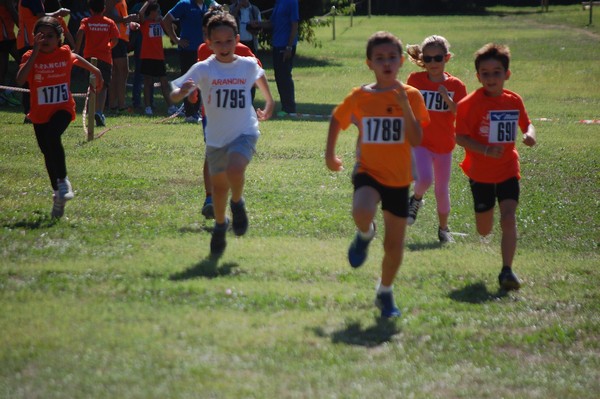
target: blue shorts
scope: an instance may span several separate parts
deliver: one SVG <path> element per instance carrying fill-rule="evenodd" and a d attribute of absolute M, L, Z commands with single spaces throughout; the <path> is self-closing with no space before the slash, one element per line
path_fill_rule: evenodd
<path fill-rule="evenodd" d="M 469 179 L 470 186 L 474 201 L 474 211 L 477 213 L 487 212 L 493 208 L 497 199 L 499 203 L 507 199 L 519 201 L 520 189 L 519 180 L 515 177 L 514 177 L 499 183 L 482 183 Z"/>
<path fill-rule="evenodd" d="M 408 193 L 409 186 L 403 187 L 391 187 L 383 185 L 366 173 L 358 173 L 352 176 L 352 179 L 355 191 L 364 186 L 368 186 L 373 188 L 378 192 L 381 199 L 381 209 L 389 212 L 398 217 L 404 218 L 408 218 L 408 208 L 409 198 Z"/>
<path fill-rule="evenodd" d="M 222 147 L 206 147 L 206 159 L 208 163 L 210 176 L 215 175 L 226 171 L 229 160 L 229 155 L 234 152 L 242 155 L 250 162 L 256 150 L 256 144 L 259 136 L 249 135 L 241 135 L 230 143 Z"/>

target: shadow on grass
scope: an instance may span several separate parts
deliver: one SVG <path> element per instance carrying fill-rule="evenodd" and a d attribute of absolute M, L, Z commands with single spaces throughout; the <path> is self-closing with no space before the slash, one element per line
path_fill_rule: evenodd
<path fill-rule="evenodd" d="M 11 229 L 23 228 L 28 230 L 32 230 L 48 228 L 53 227 L 60 219 L 52 218 L 49 214 L 38 211 L 34 211 L 33 215 L 27 218 L 16 221 L 7 222 L 2 224 L 3 227 Z"/>
<path fill-rule="evenodd" d="M 421 251 L 434 249 L 438 249 L 442 247 L 442 244 L 438 241 L 429 241 L 431 242 L 421 243 L 411 243 L 406 245 L 407 249 L 411 250 L 412 251 Z"/>
<path fill-rule="evenodd" d="M 217 257 L 210 256 L 194 265 L 182 271 L 169 276 L 169 280 L 174 281 L 179 281 L 197 278 L 204 278 L 211 279 L 232 274 L 233 269 L 240 266 L 236 263 L 230 262 L 219 265 L 219 258 Z"/>
<path fill-rule="evenodd" d="M 329 337 L 333 343 L 342 343 L 350 345 L 362 346 L 370 348 L 378 346 L 391 341 L 392 337 L 401 331 L 397 326 L 395 320 L 376 318 L 376 324 L 363 329 L 360 322 L 352 322 L 342 329 L 329 334 L 320 327 L 314 329 L 315 334 L 322 337 Z"/>
<path fill-rule="evenodd" d="M 470 284 L 461 289 L 454 290 L 448 295 L 450 299 L 459 302 L 478 304 L 497 300 L 507 296 L 507 292 L 500 289 L 495 293 L 489 292 L 486 286 L 483 282 L 479 282 Z"/>

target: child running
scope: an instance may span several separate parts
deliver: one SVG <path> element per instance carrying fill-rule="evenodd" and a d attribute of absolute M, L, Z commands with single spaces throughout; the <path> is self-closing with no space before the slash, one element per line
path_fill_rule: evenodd
<path fill-rule="evenodd" d="M 77 65 L 96 75 L 96 87 L 92 90 L 98 90 L 104 85 L 100 70 L 95 67 L 77 54 L 73 53 L 67 45 L 62 45 L 62 36 L 63 32 L 59 22 L 56 18 L 46 16 L 39 19 L 34 26 L 34 39 L 33 48 L 27 51 L 23 56 L 16 80 L 19 85 L 28 82 L 31 94 L 30 99 L 31 108 L 28 116 L 32 121 L 37 141 L 44 156 L 47 170 L 53 190 L 53 206 L 51 214 L 53 218 L 63 217 L 65 202 L 75 197 L 67 175 L 65 153 L 61 141 L 61 136 L 69 125 L 71 121 L 75 120 L 75 105 L 70 88 L 71 69 L 73 65 Z"/>
<path fill-rule="evenodd" d="M 208 37 L 207 42 L 215 54 L 204 61 L 194 64 L 183 76 L 172 82 L 175 88 L 171 93 L 171 99 L 175 102 L 181 101 L 199 86 L 208 120 L 205 131 L 206 153 L 213 190 L 212 194 L 215 218 L 215 223 L 210 244 L 211 256 L 221 256 L 226 248 L 226 234 L 229 224 L 229 219 L 226 215 L 227 199 L 231 190 L 230 204 L 232 215 L 232 225 L 235 235 L 240 236 L 246 234 L 248 222 L 243 195 L 245 179 L 245 171 L 254 153 L 259 134 L 258 121 L 268 120 L 273 113 L 274 102 L 263 70 L 254 58 L 237 56 L 234 52 L 239 36 L 235 20 L 230 14 L 218 14 L 211 18 L 207 26 Z M 266 102 L 265 109 L 253 109 L 250 91 L 255 83 L 261 91 Z"/>
<path fill-rule="evenodd" d="M 456 104 L 467 95 L 466 88 L 463 82 L 445 71 L 446 63 L 452 58 L 449 52 L 450 44 L 443 36 L 434 35 L 425 38 L 421 45 L 408 46 L 407 51 L 410 61 L 426 70 L 410 74 L 406 83 L 420 90 L 430 115 L 431 124 L 423 129 L 423 140 L 421 144 L 413 149 L 416 169 L 414 192 L 409 201 L 409 212 L 407 224 L 411 225 L 415 223 L 418 211 L 423 203 L 423 197 L 435 179 L 435 193 L 439 223 L 438 230 L 438 239 L 442 244 L 454 241 L 448 226 L 448 219 L 450 211 L 450 198 L 449 187 L 452 163 L 452 152 L 455 146 L 455 131 L 454 126 L 456 110 Z"/>
<path fill-rule="evenodd" d="M 520 175 L 519 157 L 515 144 L 519 127 L 523 133 L 523 143 L 530 147 L 536 144 L 536 133 L 525 109 L 522 99 L 518 94 L 504 89 L 504 85 L 511 75 L 509 68 L 510 52 L 507 46 L 490 43 L 484 46 L 475 53 L 475 67 L 478 79 L 482 87 L 471 93 L 457 105 L 456 143 L 465 148 L 465 157 L 460 166 L 469 180 L 474 202 L 475 219 L 478 233 L 485 239 L 493 229 L 495 201 L 499 203 L 500 213 L 502 268 L 498 277 L 500 286 L 503 290 L 517 290 L 522 284 L 512 270 L 512 265 L 517 243 L 516 211 L 519 199 L 520 187 L 519 183 Z"/>
<path fill-rule="evenodd" d="M 382 318 L 399 317 L 401 313 L 394 301 L 392 289 L 393 282 L 402 262 L 408 210 L 408 190 L 412 180 L 411 169 L 411 146 L 419 145 L 422 139 L 422 127 L 429 122 L 429 116 L 422 97 L 418 90 L 403 83 L 396 78 L 404 60 L 402 45 L 399 39 L 389 32 L 377 32 L 369 38 L 366 51 L 368 68 L 374 71 L 376 82 L 353 89 L 343 102 L 334 109 L 330 122 L 325 155 L 327 167 L 333 171 L 342 171 L 342 161 L 334 152 L 340 130 L 347 129 L 353 122 L 358 128 L 358 135 L 353 180 L 354 189 L 352 213 L 358 231 L 348 250 L 349 263 L 353 267 L 358 268 L 366 261 L 368 246 L 376 234 L 374 220 L 378 206 L 381 201 L 385 231 L 384 238 L 384 256 L 382 262 L 381 280 L 377 290 L 375 304 L 380 309 Z"/>

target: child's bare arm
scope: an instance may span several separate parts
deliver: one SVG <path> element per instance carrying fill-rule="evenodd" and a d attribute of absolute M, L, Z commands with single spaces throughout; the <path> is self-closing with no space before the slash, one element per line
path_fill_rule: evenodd
<path fill-rule="evenodd" d="M 403 111 L 405 127 L 405 133 L 409 143 L 413 147 L 417 146 L 421 143 L 422 139 L 422 129 L 419 123 L 416 119 L 413 112 L 409 102 L 408 97 L 404 88 L 401 82 L 399 81 L 400 87 L 397 91 L 397 98 Z"/>
<path fill-rule="evenodd" d="M 258 118 L 261 121 L 269 119 L 272 115 L 274 107 L 274 101 L 271 94 L 268 84 L 267 80 L 264 74 L 256 82 L 256 86 L 258 87 L 262 94 L 265 99 L 265 106 L 264 110 L 259 108 L 256 110 Z"/>
<path fill-rule="evenodd" d="M 527 130 L 528 131 L 524 133 L 523 138 L 523 143 L 528 146 L 530 147 L 534 146 L 537 142 L 536 131 L 535 127 L 531 124 L 530 123 Z"/>
<path fill-rule="evenodd" d="M 184 82 L 182 86 L 180 88 L 176 88 L 170 93 L 170 97 L 173 102 L 175 103 L 179 102 L 189 95 L 190 93 L 196 86 L 193 80 L 192 79 L 188 79 L 188 80 Z"/>
<path fill-rule="evenodd" d="M 477 152 L 489 157 L 496 158 L 500 158 L 504 151 L 504 146 L 500 145 L 488 145 L 480 143 L 470 137 L 465 135 L 457 134 L 456 137 L 456 143 L 464 148 L 474 152 Z"/>
<path fill-rule="evenodd" d="M 343 166 L 342 161 L 335 153 L 335 149 L 340 130 L 341 130 L 340 125 L 336 118 L 332 114 L 330 121 L 325 153 L 325 161 L 328 168 L 332 171 L 339 171 L 343 170 Z"/>

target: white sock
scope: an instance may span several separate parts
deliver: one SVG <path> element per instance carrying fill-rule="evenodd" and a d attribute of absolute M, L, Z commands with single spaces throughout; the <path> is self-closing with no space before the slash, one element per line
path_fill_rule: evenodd
<path fill-rule="evenodd" d="M 391 285 L 389 286 L 385 286 L 380 283 L 379 284 L 377 288 L 377 294 L 384 293 L 391 293 L 393 290 L 393 286 Z"/>
<path fill-rule="evenodd" d="M 364 240 L 370 240 L 374 237 L 375 233 L 374 223 L 371 223 L 367 232 L 363 232 L 359 230 L 358 231 L 359 236 Z"/>

